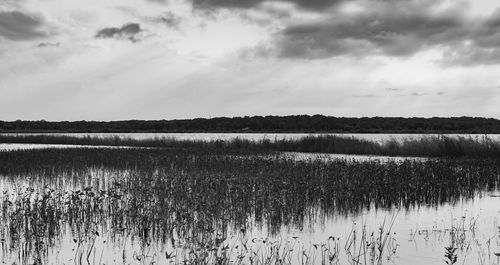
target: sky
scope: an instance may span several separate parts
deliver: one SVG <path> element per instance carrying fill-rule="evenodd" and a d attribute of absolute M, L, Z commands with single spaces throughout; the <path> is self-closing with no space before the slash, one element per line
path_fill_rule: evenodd
<path fill-rule="evenodd" d="M 500 118 L 500 2 L 496 0 L 85 0 L 0 0 L 0 120 L 101 120 L 209 118 L 222 116 L 319 114 L 343 117 L 434 117 L 467 116 Z"/>

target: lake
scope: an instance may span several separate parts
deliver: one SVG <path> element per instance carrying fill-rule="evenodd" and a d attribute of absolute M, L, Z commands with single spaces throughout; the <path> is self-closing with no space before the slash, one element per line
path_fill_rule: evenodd
<path fill-rule="evenodd" d="M 496 253 L 500 253 L 500 191 L 498 187 L 500 162 L 493 160 L 410 159 L 335 155 L 290 153 L 267 156 L 210 154 L 189 151 L 174 153 L 151 149 L 69 148 L 52 149 L 45 148 L 20 151 L 0 152 L 0 223 L 0 261 L 10 264 L 152 264 L 180 264 L 185 261 L 191 264 L 444 264 L 446 255 L 457 258 L 457 264 L 498 264 Z"/>

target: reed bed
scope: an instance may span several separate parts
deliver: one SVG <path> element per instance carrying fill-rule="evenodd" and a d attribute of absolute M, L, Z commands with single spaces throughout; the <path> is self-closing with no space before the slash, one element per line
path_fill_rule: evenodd
<path fill-rule="evenodd" d="M 160 137 L 145 139 L 135 139 L 117 136 L 111 137 L 86 136 L 82 137 L 59 135 L 0 135 L 0 143 L 60 144 L 71 145 L 114 146 L 165 148 L 199 150 L 214 152 L 240 152 L 238 153 L 283 151 L 298 152 L 321 153 L 354 154 L 365 155 L 398 156 L 433 157 L 449 157 L 500 158 L 500 142 L 486 136 L 479 138 L 459 136 L 455 137 L 445 136 L 427 136 L 415 139 L 411 138 L 400 140 L 393 139 L 383 142 L 378 142 L 350 137 L 330 135 L 310 136 L 298 139 L 284 139 L 272 141 L 268 139 L 248 140 L 236 138 L 228 141 L 216 140 L 207 141 L 199 140 L 178 140 L 174 138 Z"/>
<path fill-rule="evenodd" d="M 453 203 L 475 197 L 479 193 L 498 189 L 500 161 L 491 159 L 440 160 L 391 162 L 350 162 L 342 160 L 328 161 L 311 160 L 298 161 L 277 155 L 248 154 L 244 159 L 202 149 L 106 149 L 78 148 L 0 152 L 0 174 L 4 191 L 0 200 L 1 219 L 0 243 L 8 255 L 15 255 L 20 264 L 44 264 L 62 242 L 70 236 L 74 251 L 72 261 L 78 264 L 100 264 L 100 256 L 107 243 L 114 245 L 127 240 L 135 242 L 141 247 L 135 251 L 123 246 L 120 263 L 128 264 L 132 261 L 147 264 L 159 259 L 181 264 L 323 264 L 336 264 L 336 256 L 350 253 L 357 264 L 369 264 L 358 250 L 339 250 L 335 237 L 314 247 L 286 241 L 279 242 L 263 239 L 245 238 L 246 232 L 254 226 L 263 227 L 272 235 L 277 235 L 282 226 L 305 229 L 309 223 L 322 223 L 330 216 L 356 214 L 368 208 L 393 209 L 409 208 L 421 205 L 437 206 L 443 203 Z M 384 248 L 389 240 L 383 232 L 380 238 L 385 243 L 372 243 Z M 373 260 L 380 261 L 385 253 L 377 247 L 372 250 L 381 252 Z M 379 240 L 365 231 L 364 239 Z"/>

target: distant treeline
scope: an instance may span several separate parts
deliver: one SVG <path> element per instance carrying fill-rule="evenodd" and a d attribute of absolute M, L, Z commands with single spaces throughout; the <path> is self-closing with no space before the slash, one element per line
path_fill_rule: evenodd
<path fill-rule="evenodd" d="M 101 133 L 111 132 L 120 133 L 145 132 L 169 132 L 173 133 L 188 132 L 278 132 L 302 133 L 321 132 L 354 133 L 482 133 L 500 133 L 500 120 L 489 118 L 459 117 L 447 118 L 409 118 L 393 117 L 389 118 L 381 117 L 347 118 L 318 115 L 311 116 L 307 115 L 299 115 L 295 116 L 250 116 L 229 118 L 223 117 L 206 119 L 202 118 L 179 120 L 136 120 L 114 121 L 61 121 L 55 122 L 43 121 L 0 121 L 0 132 L 62 132 Z"/>

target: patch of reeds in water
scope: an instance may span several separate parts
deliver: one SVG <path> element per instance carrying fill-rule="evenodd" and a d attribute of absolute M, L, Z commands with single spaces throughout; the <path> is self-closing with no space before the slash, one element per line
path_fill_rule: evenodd
<path fill-rule="evenodd" d="M 20 262 L 37 262 L 50 255 L 50 251 L 68 234 L 74 239 L 75 260 L 82 262 L 99 260 L 99 250 L 94 246 L 99 235 L 108 234 L 107 242 L 116 242 L 125 237 L 141 242 L 143 251 L 153 244 L 168 245 L 172 249 L 163 251 L 166 258 L 175 254 L 179 263 L 189 259 L 195 264 L 223 264 L 235 259 L 236 250 L 228 246 L 227 239 L 251 228 L 250 221 L 258 226 L 265 226 L 271 235 L 276 235 L 283 226 L 303 229 L 307 224 L 323 222 L 330 216 L 354 214 L 372 207 L 388 209 L 456 202 L 463 199 L 472 198 L 479 192 L 497 189 L 500 165 L 497 160 L 441 160 L 393 162 L 297 161 L 280 157 L 249 156 L 244 159 L 219 153 L 177 149 L 83 149 L 58 149 L 0 152 L 0 174 L 6 191 L 0 200 L 2 235 L 7 253 L 17 253 Z M 263 242 L 267 254 L 258 251 L 240 250 L 246 246 L 237 247 L 246 261 L 254 260 L 253 264 L 280 264 L 288 248 L 286 244 L 272 245 Z M 144 251 L 139 254 L 124 249 L 124 259 L 146 260 L 152 257 Z M 313 264 L 306 261 L 313 255 L 300 256 L 303 264 Z M 355 259 L 359 253 L 359 249 L 350 251 Z M 269 256 L 277 260 L 273 263 L 265 262 Z M 12 188 L 22 184 L 22 188 Z"/>
<path fill-rule="evenodd" d="M 186 149 L 216 152 L 240 152 L 238 153 L 280 151 L 326 153 L 371 155 L 394 156 L 441 157 L 461 157 L 496 158 L 500 157 L 500 142 L 487 137 L 443 136 L 425 136 L 417 138 L 408 138 L 399 140 L 393 139 L 382 142 L 373 141 L 351 137 L 329 135 L 309 136 L 297 139 L 281 139 L 272 141 L 268 139 L 248 140 L 236 138 L 231 140 L 213 140 L 209 141 L 197 140 L 178 140 L 174 138 L 158 137 L 146 139 L 135 139 L 117 136 L 111 137 L 86 136 L 82 137 L 59 135 L 0 135 L 0 143 L 60 144 L 71 145 L 116 146 Z"/>

